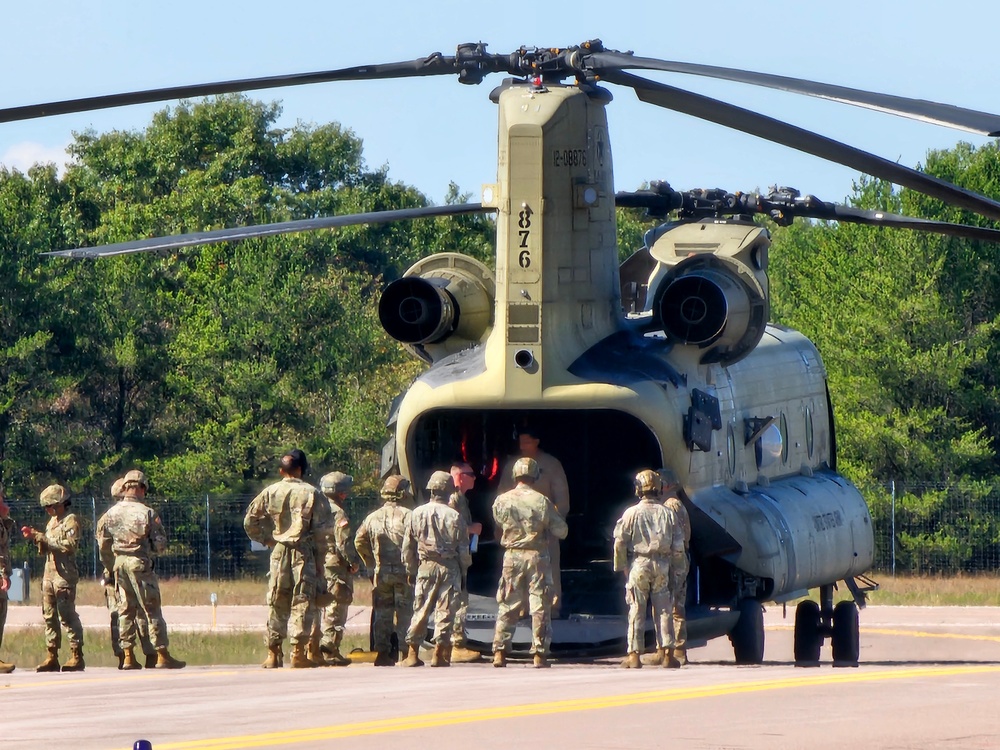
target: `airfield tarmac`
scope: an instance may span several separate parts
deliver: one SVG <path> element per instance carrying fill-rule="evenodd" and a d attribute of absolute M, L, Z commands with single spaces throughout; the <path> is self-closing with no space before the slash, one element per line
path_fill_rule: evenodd
<path fill-rule="evenodd" d="M 1000 745 L 1000 608 L 870 607 L 861 612 L 861 666 L 857 668 L 797 668 L 792 665 L 792 609 L 783 619 L 781 606 L 767 610 L 765 663 L 757 667 L 736 667 L 726 638 L 691 652 L 692 664 L 682 670 L 617 668 L 617 659 L 570 663 L 556 661 L 550 670 L 536 670 L 521 662 L 499 671 L 488 664 L 456 665 L 449 669 L 376 669 L 369 664 L 310 670 L 262 670 L 256 667 L 190 667 L 180 671 L 121 672 L 91 667 L 83 674 L 38 674 L 21 669 L 2 677 L 2 746 L 6 748 L 130 748 L 138 737 L 150 740 L 155 750 L 186 748 L 468 748 L 742 748 L 754 750 L 799 748 L 992 748 Z M 218 625 L 260 629 L 260 607 L 218 608 Z M 199 627 L 212 619 L 207 607 L 170 607 L 166 614 L 170 627 Z M 359 607 L 355 621 L 368 619 Z"/>

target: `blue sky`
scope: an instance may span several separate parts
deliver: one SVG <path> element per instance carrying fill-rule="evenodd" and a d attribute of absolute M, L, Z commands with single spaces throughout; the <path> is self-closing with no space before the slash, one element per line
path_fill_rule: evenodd
<path fill-rule="evenodd" d="M 523 3 L 390 1 L 363 3 L 174 0 L 170 3 L 38 1 L 6 7 L 0 62 L 4 75 L 0 107 L 171 85 L 319 70 L 417 58 L 437 50 L 452 55 L 458 42 L 485 41 L 492 52 L 510 51 L 521 45 L 566 46 L 599 36 L 610 49 L 633 50 L 639 55 L 763 71 L 950 103 L 987 111 L 1000 111 L 995 57 L 1000 11 L 994 2 L 974 0 L 949 5 L 928 0 L 820 3 L 573 2 L 535 8 Z M 416 186 L 438 203 L 452 180 L 477 197 L 481 183 L 495 181 L 496 111 L 487 96 L 499 75 L 478 86 L 462 86 L 453 78 L 330 84 L 252 93 L 252 97 L 284 104 L 282 123 L 339 121 L 363 139 L 368 166 L 388 165 L 390 177 Z M 617 189 L 634 189 L 644 180 L 665 179 L 678 188 L 713 187 L 744 191 L 779 183 L 831 201 L 847 196 L 858 173 L 782 147 L 638 102 L 628 90 L 611 87 L 616 98 L 609 110 Z M 985 138 L 851 107 L 778 92 L 676 75 L 660 79 L 782 119 L 913 167 L 922 161 L 929 148 L 950 148 L 961 139 L 983 145 Z M 58 160 L 75 130 L 143 129 L 160 104 L 0 125 L 0 165 L 23 169 L 34 160 Z"/>

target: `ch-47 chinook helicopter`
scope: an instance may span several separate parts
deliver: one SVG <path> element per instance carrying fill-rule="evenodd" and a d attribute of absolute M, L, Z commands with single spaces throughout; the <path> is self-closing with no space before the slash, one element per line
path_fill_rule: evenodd
<path fill-rule="evenodd" d="M 463 456 L 484 477 L 471 497 L 474 513 L 487 520 L 500 466 L 519 424 L 527 421 L 544 429 L 544 449 L 562 459 L 571 483 L 570 533 L 562 548 L 563 617 L 554 623 L 554 651 L 593 652 L 620 644 L 623 634 L 621 584 L 610 567 L 611 528 L 632 492 L 632 477 L 643 467 L 670 467 L 680 479 L 693 526 L 689 603 L 691 641 L 729 634 L 738 663 L 760 663 L 764 656 L 763 602 L 785 602 L 818 588 L 820 601 L 803 600 L 795 611 L 794 656 L 798 664 L 818 663 L 823 643 L 829 637 L 835 664 L 858 664 L 859 616 L 873 559 L 873 529 L 864 498 L 836 469 L 834 423 L 823 364 L 814 345 L 799 332 L 768 324 L 768 230 L 752 221 L 759 212 L 781 223 L 802 216 L 920 229 L 996 241 L 1000 231 L 839 207 L 783 188 L 765 196 L 706 191 L 680 193 L 659 182 L 640 192 L 615 194 L 606 112 L 612 96 L 603 84 L 623 85 L 648 103 L 725 125 L 804 151 L 1000 220 L 1000 202 L 768 117 L 625 72 L 634 68 L 709 76 L 821 97 L 989 135 L 1000 133 L 1000 117 L 960 108 L 771 75 L 647 58 L 609 50 L 594 41 L 567 48 L 521 48 L 510 54 L 490 54 L 482 43 L 461 45 L 454 56 L 436 54 L 409 62 L 369 65 L 309 74 L 222 82 L 0 110 L 0 122 L 145 102 L 327 81 L 457 75 L 461 83 L 478 84 L 491 72 L 511 75 L 489 95 L 499 111 L 497 176 L 478 203 L 322 218 L 60 251 L 51 254 L 87 258 L 196 245 L 312 229 L 475 212 L 496 214 L 496 263 L 493 269 L 462 254 L 445 253 L 422 259 L 386 288 L 378 306 L 384 329 L 429 366 L 394 404 L 382 460 L 385 474 L 396 469 L 422 487 L 429 473 Z M 470 638 L 487 649 L 491 640 L 499 548 L 483 543 L 470 572 Z M 615 205 L 646 207 L 653 215 L 677 217 L 647 234 L 646 245 L 619 269 Z M 854 599 L 834 604 L 834 588 L 844 580 Z M 514 641 L 528 642 L 526 628 Z"/>

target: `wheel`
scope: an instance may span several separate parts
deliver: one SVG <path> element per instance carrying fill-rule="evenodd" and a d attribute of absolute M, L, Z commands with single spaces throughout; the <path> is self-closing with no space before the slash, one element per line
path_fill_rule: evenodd
<path fill-rule="evenodd" d="M 738 602 L 739 619 L 730 634 L 730 638 L 734 651 L 736 664 L 752 664 L 757 665 L 763 663 L 764 649 L 764 638 L 763 609 L 759 602 L 747 599 Z"/>
<path fill-rule="evenodd" d="M 859 633 L 859 620 L 857 607 L 853 601 L 843 601 L 834 606 L 832 632 L 832 646 L 834 667 L 858 667 L 860 650 Z"/>
<path fill-rule="evenodd" d="M 822 643 L 822 636 L 820 632 L 820 606 L 813 600 L 804 600 L 797 605 L 795 614 L 794 635 L 794 658 L 796 666 L 818 666 L 820 661 L 820 654 Z"/>

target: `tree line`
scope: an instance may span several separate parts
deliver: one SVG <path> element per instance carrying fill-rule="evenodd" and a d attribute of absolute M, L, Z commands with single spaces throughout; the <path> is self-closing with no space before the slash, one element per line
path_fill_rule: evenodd
<path fill-rule="evenodd" d="M 0 462 L 5 484 L 23 497 L 56 480 L 79 492 L 104 495 L 114 476 L 132 465 L 146 469 L 158 495 L 247 494 L 272 475 L 275 456 L 291 444 L 302 446 L 317 465 L 353 467 L 372 490 L 389 402 L 420 369 L 383 331 L 375 313 L 380 288 L 417 259 L 433 252 L 458 251 L 493 265 L 493 221 L 486 216 L 466 216 L 321 231 L 171 252 L 84 261 L 39 257 L 43 251 L 237 225 L 426 205 L 423 193 L 365 165 L 362 139 L 335 123 L 277 128 L 279 107 L 235 95 L 163 109 L 142 132 L 76 133 L 65 172 L 44 164 L 22 172 L 0 168 Z M 774 228 L 770 270 L 773 321 L 801 330 L 817 344 L 826 364 L 836 416 L 840 469 L 862 487 L 878 525 L 888 513 L 892 480 L 898 505 L 923 523 L 912 537 L 891 542 L 920 548 L 937 565 L 967 567 L 987 550 L 1000 549 L 1000 525 L 985 500 L 1000 494 L 996 437 L 1000 421 L 1000 268 L 995 244 L 828 222 L 804 222 Z M 996 143 L 979 148 L 960 143 L 954 149 L 929 153 L 923 170 L 986 195 L 1000 196 L 1000 160 Z M 988 226 L 982 218 L 877 180 L 859 179 L 849 200 L 860 207 Z M 638 246 L 649 221 L 623 210 L 618 235 L 623 258 Z M 453 184 L 447 201 L 465 201 Z"/>

